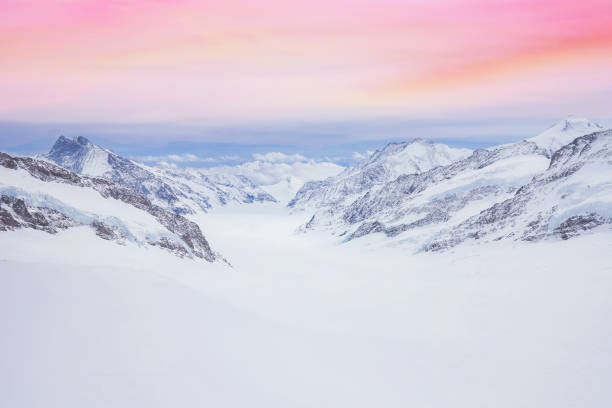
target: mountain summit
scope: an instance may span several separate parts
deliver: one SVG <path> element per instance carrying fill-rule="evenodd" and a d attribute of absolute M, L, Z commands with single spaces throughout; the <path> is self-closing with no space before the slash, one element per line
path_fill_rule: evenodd
<path fill-rule="evenodd" d="M 305 184 L 288 206 L 308 213 L 301 231 L 326 230 L 343 242 L 364 238 L 371 244 L 403 245 L 417 251 L 447 249 L 468 240 L 484 241 L 503 239 L 535 241 L 545 239 L 565 239 L 612 225 L 611 198 L 609 181 L 612 131 L 601 131 L 600 125 L 583 118 L 568 118 L 529 140 L 477 150 L 467 157 L 444 164 L 443 148 L 419 140 L 404 144 L 390 144 L 357 166 L 348 169 L 335 178 Z M 415 163 L 425 163 L 420 172 L 415 170 Z"/>
<path fill-rule="evenodd" d="M 67 169 L 80 174 L 91 176 L 101 176 L 108 172 L 113 170 L 109 162 L 109 155 L 113 153 L 99 147 L 90 142 L 87 138 L 80 136 L 73 139 L 69 139 L 63 136 L 60 136 L 49 152 L 46 157 L 57 164 Z"/>
<path fill-rule="evenodd" d="M 154 204 L 143 195 L 105 179 L 98 177 L 83 176 L 49 162 L 25 157 L 16 157 L 0 152 L 0 231 L 10 231 L 20 229 L 32 229 L 54 234 L 64 230 L 85 227 L 91 228 L 99 238 L 124 245 L 133 244 L 137 247 L 145 246 L 162 248 L 179 257 L 199 258 L 209 262 L 224 261 L 222 257 L 211 249 L 198 224 L 182 216 Z M 64 147 L 82 152 L 78 147 L 69 142 L 74 142 L 81 146 L 87 146 L 87 139 L 73 140 L 61 139 L 57 151 Z"/>
<path fill-rule="evenodd" d="M 604 130 L 602 126 L 585 118 L 571 116 L 554 125 L 538 135 L 526 140 L 533 142 L 546 152 L 547 156 L 551 157 L 554 152 L 571 142 L 576 138 L 582 136 L 592 133 Z"/>
<path fill-rule="evenodd" d="M 130 160 L 92 143 L 87 138 L 80 136 L 71 140 L 61 135 L 45 157 L 49 160 L 64 168 L 79 174 L 95 177 L 103 177 L 146 197 L 154 204 L 170 210 L 177 214 L 192 214 L 197 210 L 206 211 L 216 205 L 221 206 L 230 202 L 249 203 L 256 201 L 276 201 L 271 195 L 262 190 L 245 177 L 230 174 L 215 178 L 195 171 L 179 169 L 166 169 L 148 166 Z"/>
<path fill-rule="evenodd" d="M 365 169 L 380 166 L 384 167 L 390 178 L 398 177 L 401 174 L 420 173 L 442 165 L 447 165 L 453 162 L 464 158 L 470 155 L 473 151 L 466 149 L 452 148 L 446 145 L 420 139 L 415 139 L 410 142 L 389 143 L 382 149 L 374 153 L 367 159 L 358 164 L 357 168 L 361 171 Z"/>
<path fill-rule="evenodd" d="M 415 174 L 425 172 L 434 168 L 447 165 L 467 157 L 473 152 L 468 149 L 452 148 L 443 144 L 435 143 L 421 139 L 415 139 L 409 142 L 389 143 L 383 149 L 378 150 L 355 166 L 346 169 L 338 175 L 323 181 L 307 182 L 297 193 L 294 199 L 289 203 L 289 207 L 302 210 L 308 207 L 336 207 L 354 200 L 367 191 L 374 192 L 379 188 L 403 174 Z"/>

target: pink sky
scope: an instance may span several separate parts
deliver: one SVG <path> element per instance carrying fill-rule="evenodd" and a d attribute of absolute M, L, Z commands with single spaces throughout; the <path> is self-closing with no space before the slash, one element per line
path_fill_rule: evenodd
<path fill-rule="evenodd" d="M 553 1 L 503 0 L 313 0 L 309 1 L 279 0 L 171 1 L 3 0 L 0 16 L 0 118 L 33 121 L 87 121 L 218 120 L 391 116 L 428 117 L 451 114 L 484 115 L 488 112 L 505 112 L 518 115 L 575 113 L 595 117 L 612 116 L 612 0 Z"/>

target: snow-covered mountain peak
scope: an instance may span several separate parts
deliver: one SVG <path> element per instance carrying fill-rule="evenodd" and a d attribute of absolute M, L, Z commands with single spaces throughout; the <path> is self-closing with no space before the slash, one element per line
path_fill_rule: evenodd
<path fill-rule="evenodd" d="M 527 140 L 536 143 L 540 148 L 544 149 L 549 157 L 556 151 L 563 146 L 571 142 L 576 138 L 582 136 L 592 133 L 604 130 L 602 126 L 586 118 L 571 116 L 557 123 L 538 135 Z"/>
<path fill-rule="evenodd" d="M 418 138 L 408 142 L 395 142 L 387 144 L 383 149 L 378 150 L 369 157 L 360 163 L 357 167 L 360 171 L 382 165 L 391 177 L 396 177 L 402 174 L 419 173 L 439 166 L 446 165 L 458 160 L 468 157 L 473 151 L 466 149 L 452 148 L 446 145 L 433 142 Z"/>
<path fill-rule="evenodd" d="M 572 129 L 577 130 L 600 129 L 602 128 L 602 126 L 586 118 L 581 117 L 569 116 L 564 120 L 555 125 L 556 126 L 563 125 L 563 131 L 567 131 Z"/>
<path fill-rule="evenodd" d="M 419 174 L 435 168 L 448 165 L 471 155 L 472 151 L 468 149 L 452 148 L 446 145 L 420 139 L 415 139 L 409 142 L 393 142 L 378 150 L 355 166 L 346 169 L 338 175 L 325 180 L 305 183 L 288 205 L 289 207 L 302 210 L 311 207 L 317 208 L 324 207 L 338 208 L 343 203 L 347 203 L 358 198 L 361 194 L 367 191 L 375 191 L 402 175 L 411 174 Z"/>
<path fill-rule="evenodd" d="M 200 258 L 210 262 L 223 259 L 211 249 L 198 224 L 180 215 L 156 205 L 144 195 L 104 178 L 83 176 L 44 160 L 13 156 L 0 152 L 0 231 L 28 228 L 55 234 L 68 228 L 90 227 L 99 238 L 124 244 L 131 243 L 139 247 L 146 245 L 161 248 L 181 257 Z"/>
<path fill-rule="evenodd" d="M 94 144 L 84 137 L 71 139 L 61 136 L 44 158 L 78 174 L 96 177 L 103 177 L 131 190 L 145 196 L 155 204 L 171 210 L 178 214 L 192 214 L 199 209 L 206 211 L 214 205 L 223 205 L 230 202 L 246 203 L 268 201 L 276 201 L 271 195 L 262 190 L 245 177 L 230 174 L 224 175 L 209 176 L 190 170 L 146 166 L 123 157 Z"/>
<path fill-rule="evenodd" d="M 301 227 L 301 231 L 327 230 L 344 242 L 371 235 L 369 242 L 377 241 L 412 246 L 416 251 L 446 249 L 471 239 L 479 239 L 489 234 L 494 239 L 510 238 L 522 240 L 563 239 L 612 224 L 609 175 L 612 153 L 612 130 L 603 132 L 598 124 L 581 118 L 568 118 L 535 138 L 516 143 L 475 150 L 469 157 L 452 161 L 453 148 L 420 140 L 407 143 L 390 143 L 365 161 L 334 178 L 306 184 L 289 204 L 290 208 L 313 213 Z M 406 171 L 412 164 L 417 166 L 424 162 L 423 171 Z M 405 172 L 394 177 L 398 168 Z M 452 163 L 443 165 L 445 159 Z"/>
<path fill-rule="evenodd" d="M 81 174 L 98 177 L 103 175 L 112 169 L 109 163 L 109 156 L 110 152 L 92 143 L 85 137 L 81 136 L 71 139 L 60 136 L 46 157 L 54 162 L 67 169 Z"/>
<path fill-rule="evenodd" d="M 59 152 L 67 150 L 73 150 L 78 149 L 81 147 L 86 147 L 90 148 L 93 147 L 93 143 L 86 138 L 87 137 L 80 136 L 71 139 L 66 137 L 62 135 L 58 139 L 50 151 L 55 151 Z"/>

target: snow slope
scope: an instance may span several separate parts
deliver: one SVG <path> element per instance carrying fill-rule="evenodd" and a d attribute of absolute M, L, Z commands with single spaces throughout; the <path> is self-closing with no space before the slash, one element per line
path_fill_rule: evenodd
<path fill-rule="evenodd" d="M 416 139 L 411 142 L 391 143 L 362 161 L 357 165 L 346 169 L 336 176 L 320 181 L 314 181 L 305 183 L 288 205 L 295 210 L 303 211 L 315 208 L 332 207 L 345 204 L 353 200 L 366 191 L 375 191 L 402 174 L 417 174 L 441 166 L 450 164 L 471 154 L 471 149 L 454 149 L 442 144 L 433 143 L 420 139 Z"/>
<path fill-rule="evenodd" d="M 290 201 L 304 184 L 303 180 L 297 177 L 293 176 L 287 176 L 280 181 L 274 184 L 261 186 L 261 188 L 268 192 L 274 197 L 281 203 L 286 204 Z"/>
<path fill-rule="evenodd" d="M 602 126 L 585 118 L 575 117 L 569 117 L 559 122 L 540 134 L 527 140 L 536 143 L 540 148 L 544 149 L 549 157 L 556 151 L 565 145 L 571 142 L 576 138 L 582 136 L 592 133 L 604 130 Z"/>
<path fill-rule="evenodd" d="M 358 246 L 330 246 L 318 236 L 291 233 L 300 215 L 287 216 L 280 205 L 226 206 L 207 214 L 209 236 L 236 262 L 233 269 L 176 258 L 162 251 L 143 253 L 93 237 L 84 229 L 72 228 L 54 236 L 30 229 L 0 233 L 0 351 L 3 363 L 0 367 L 0 405 L 13 407 L 202 406 L 243 407 L 383 406 L 474 407 L 608 407 L 612 401 L 612 392 L 606 380 L 612 376 L 612 325 L 609 318 L 612 284 L 612 236 L 586 236 L 567 241 L 526 244 L 493 243 L 487 251 L 474 247 L 457 248 L 445 253 L 411 255 L 396 249 L 369 250 Z M 72 250 L 77 242 L 82 251 Z"/>
<path fill-rule="evenodd" d="M 568 239 L 578 235 L 612 229 L 612 129 L 579 137 L 555 152 L 551 159 L 548 169 L 523 186 L 511 197 L 484 210 L 478 214 L 466 220 L 449 231 L 439 235 L 433 243 L 428 244 L 428 248 L 435 250 L 447 248 L 473 238 L 483 242 L 510 238 L 534 241 L 546 238 L 555 238 Z"/>
<path fill-rule="evenodd" d="M 28 228 L 37 229 L 53 234 L 68 228 L 87 226 L 100 238 L 123 244 L 130 243 L 137 246 L 153 246 L 163 248 L 179 256 L 202 258 L 211 262 L 223 258 L 211 250 L 198 225 L 179 215 L 152 204 L 146 197 L 101 178 L 93 178 L 82 176 L 45 161 L 28 158 L 13 157 L 0 152 L 0 231 Z"/>
<path fill-rule="evenodd" d="M 424 171 L 401 174 L 391 178 L 383 165 L 371 167 L 370 163 L 376 163 L 379 152 L 357 167 L 348 169 L 336 178 L 308 183 L 299 191 L 289 205 L 293 210 L 309 214 L 300 228 L 301 232 L 325 231 L 335 237 L 337 243 L 365 239 L 373 245 L 400 245 L 412 251 L 445 249 L 469 240 L 475 241 L 492 231 L 491 239 L 513 239 L 536 240 L 552 238 L 568 239 L 579 234 L 598 231 L 611 223 L 612 196 L 607 193 L 607 174 L 611 173 L 608 158 L 612 153 L 609 142 L 610 132 L 590 132 L 600 126 L 585 120 L 573 118 L 557 125 L 531 140 L 476 150 L 468 157 Z M 561 166 L 561 170 L 554 170 L 564 152 L 572 152 L 571 164 Z M 569 138 L 574 137 L 551 155 L 550 149 Z M 526 193 L 534 200 L 523 208 Z M 574 140 L 590 141 L 579 149 Z M 580 176 L 565 177 L 574 173 L 577 168 Z M 408 160 L 406 168 L 412 169 L 412 160 Z M 552 177 L 556 180 L 553 184 L 546 181 Z M 384 151 L 395 148 L 390 144 Z"/>
<path fill-rule="evenodd" d="M 469 156 L 472 152 L 470 149 L 452 148 L 446 145 L 438 143 L 434 143 L 421 139 L 416 139 L 410 142 L 390 143 L 381 150 L 374 153 L 355 167 L 361 171 L 381 166 L 386 170 L 388 177 L 392 179 L 402 174 L 420 173 L 442 165 L 446 165 Z"/>
<path fill-rule="evenodd" d="M 325 230 L 345 242 L 374 233 L 382 233 L 387 237 L 386 242 L 390 244 L 398 240 L 416 250 L 438 234 L 441 229 L 457 224 L 496 203 L 508 198 L 535 175 L 546 169 L 549 161 L 535 144 L 530 142 L 522 142 L 516 144 L 478 150 L 468 157 L 445 166 L 438 166 L 420 173 L 403 174 L 374 188 L 352 189 L 337 188 L 337 183 L 328 188 L 315 188 L 311 199 L 304 188 L 298 193 L 293 203 L 310 214 L 308 221 L 301 227 L 301 231 Z M 327 200 L 330 195 L 338 198 Z"/>
<path fill-rule="evenodd" d="M 420 172 L 396 175 L 390 158 L 348 170 L 343 177 L 310 184 L 297 195 L 311 203 L 291 209 L 278 202 L 256 202 L 247 206 L 234 202 L 189 214 L 190 221 L 107 179 L 82 176 L 44 161 L 0 155 L 0 407 L 166 407 L 170 406 L 255 407 L 526 407 L 609 407 L 612 403 L 612 319 L 612 228 L 611 195 L 612 131 L 580 136 L 548 157 L 544 148 L 530 141 L 480 150 L 445 165 L 428 160 L 418 161 Z M 219 262 L 193 262 L 177 248 L 217 260 L 206 238 L 232 261 L 233 269 Z M 187 186 L 199 184 L 198 173 L 181 176 Z M 425 242 L 430 252 L 406 251 L 406 245 L 423 248 Z M 390 157 L 404 150 L 389 146 Z M 280 191 L 300 182 L 289 179 Z M 295 232 L 298 224 L 309 234 Z"/>

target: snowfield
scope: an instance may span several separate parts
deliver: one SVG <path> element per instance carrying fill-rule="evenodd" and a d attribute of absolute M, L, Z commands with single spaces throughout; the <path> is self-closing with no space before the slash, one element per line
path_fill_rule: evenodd
<path fill-rule="evenodd" d="M 0 407 L 153 407 L 186 406 L 240 407 L 609 407 L 612 403 L 612 318 L 612 233 L 589 234 L 566 241 L 514 242 L 460 245 L 442 253 L 415 255 L 400 248 L 372 246 L 365 239 L 337 245 L 326 232 L 296 233 L 296 226 L 306 222 L 304 213 L 289 215 L 281 203 L 230 205 L 195 216 L 205 234 L 232 263 L 234 268 L 179 258 L 159 248 L 99 240 L 89 227 L 77 227 L 51 234 L 27 228 L 0 234 L 0 351 Z"/>
<path fill-rule="evenodd" d="M 343 407 L 556 407 L 612 407 L 612 179 L 612 132 L 586 119 L 568 118 L 530 140 L 471 151 L 419 140 L 389 144 L 358 163 L 339 172 L 338 166 L 303 160 L 289 166 L 280 152 L 234 168 L 270 180 L 261 184 L 220 168 L 207 175 L 196 169 L 149 167 L 134 163 L 81 138 L 59 140 L 46 158 L 76 171 L 103 175 L 107 180 L 82 176 L 43 160 L 0 156 L 0 407 Z"/>
<path fill-rule="evenodd" d="M 63 183 L 50 183 L 34 178 L 28 173 L 21 169 L 15 171 L 0 166 L 0 193 L 15 192 L 13 195 L 25 198 L 34 205 L 49 207 L 71 215 L 78 220 L 88 221 L 100 217 L 106 220 L 112 219 L 128 232 L 133 239 L 139 242 L 145 242 L 145 235 L 153 232 L 160 236 L 167 232 L 151 214 L 112 198 L 104 199 L 97 191 Z"/>

